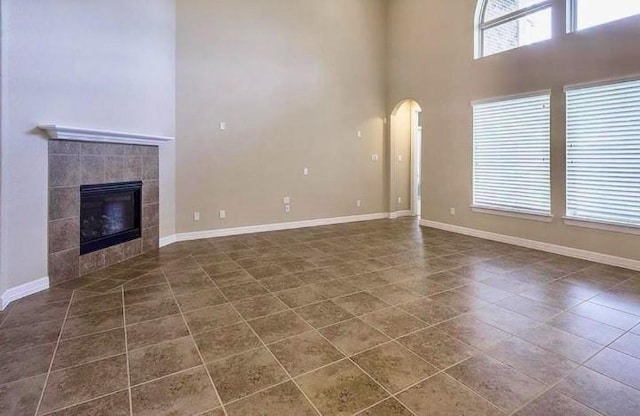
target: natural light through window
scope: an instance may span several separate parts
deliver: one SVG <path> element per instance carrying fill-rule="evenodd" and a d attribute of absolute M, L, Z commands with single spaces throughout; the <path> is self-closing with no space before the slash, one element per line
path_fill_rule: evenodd
<path fill-rule="evenodd" d="M 480 50 L 478 56 L 486 56 L 523 46 L 550 39 L 552 35 L 552 2 L 548 0 L 489 0 L 484 3 L 481 13 L 481 21 L 479 25 L 479 34 L 481 38 L 479 45 Z"/>
<path fill-rule="evenodd" d="M 640 14 L 640 0 L 574 0 L 575 4 L 574 8 L 575 30 L 580 30 L 596 26 L 602 24 L 638 14 Z"/>

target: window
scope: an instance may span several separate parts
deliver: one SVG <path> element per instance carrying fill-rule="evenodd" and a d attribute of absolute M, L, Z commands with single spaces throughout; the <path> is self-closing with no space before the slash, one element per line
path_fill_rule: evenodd
<path fill-rule="evenodd" d="M 511 99 L 473 104 L 473 140 L 474 150 L 473 189 L 473 207 L 483 209 L 487 208 L 529 214 L 550 216 L 550 93 L 546 93 Z"/>
<path fill-rule="evenodd" d="M 552 0 L 481 0 L 478 7 L 477 18 L 477 36 L 476 57 L 482 57 L 545 40 L 550 39 L 552 34 Z"/>
<path fill-rule="evenodd" d="M 573 219 L 633 226 L 640 226 L 640 80 L 635 80 L 603 85 L 571 89 L 567 89 L 567 201 L 566 214 L 568 218 Z"/>
<path fill-rule="evenodd" d="M 617 20 L 634 15 L 640 14 L 640 0 L 570 0 L 571 31 L 577 31 Z"/>

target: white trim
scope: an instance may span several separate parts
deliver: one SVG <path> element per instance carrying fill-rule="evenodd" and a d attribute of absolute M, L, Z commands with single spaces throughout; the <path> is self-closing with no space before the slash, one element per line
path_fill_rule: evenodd
<path fill-rule="evenodd" d="M 640 81 L 640 74 L 636 74 L 620 77 L 616 77 L 608 78 L 592 81 L 567 85 L 563 88 L 565 93 L 571 91 L 598 87 L 627 82 Z"/>
<path fill-rule="evenodd" d="M 412 210 L 404 210 L 400 211 L 393 212 L 386 214 L 385 218 L 391 219 L 395 219 L 403 217 L 414 216 Z"/>
<path fill-rule="evenodd" d="M 48 276 L 41 278 L 7 290 L 2 294 L 0 301 L 0 310 L 4 310 L 10 303 L 17 300 L 49 288 L 50 284 Z"/>
<path fill-rule="evenodd" d="M 39 125 L 38 128 L 46 132 L 50 139 L 72 140 L 79 141 L 107 143 L 133 144 L 142 145 L 149 145 L 158 146 L 167 142 L 173 141 L 174 137 L 145 135 L 134 133 L 100 130 L 72 127 L 57 125 Z"/>
<path fill-rule="evenodd" d="M 480 230 L 427 220 L 420 220 L 420 225 L 475 237 L 543 251 L 560 255 L 577 258 L 609 265 L 640 271 L 640 260 L 636 260 L 625 258 L 584 250 L 517 237 Z"/>
<path fill-rule="evenodd" d="M 592 220 L 567 216 L 566 216 L 563 217 L 565 225 L 595 229 L 629 234 L 640 235 L 640 226 L 629 225 L 603 221 Z"/>
<path fill-rule="evenodd" d="M 278 223 L 211 230 L 182 233 L 164 237 L 160 239 L 160 245 L 163 246 L 176 242 L 188 241 L 202 239 L 229 236 L 258 233 L 273 231 L 285 230 L 320 226 L 356 222 L 376 220 L 389 218 L 389 214 L 385 213 L 368 214 L 329 218 L 300 221 L 296 222 Z"/>
<path fill-rule="evenodd" d="M 553 219 L 553 215 L 533 212 L 522 211 L 505 209 L 489 207 L 470 205 L 473 212 L 485 214 L 503 216 L 524 219 L 542 222 L 550 223 Z"/>
<path fill-rule="evenodd" d="M 176 242 L 176 234 L 175 234 L 159 238 L 159 247 L 161 248 L 167 246 Z"/>

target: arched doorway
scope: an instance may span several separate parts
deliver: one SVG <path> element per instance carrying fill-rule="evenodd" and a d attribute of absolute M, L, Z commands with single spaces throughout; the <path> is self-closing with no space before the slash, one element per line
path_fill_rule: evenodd
<path fill-rule="evenodd" d="M 389 174 L 389 206 L 390 218 L 397 218 L 403 216 L 412 216 L 419 217 L 421 213 L 421 165 L 422 143 L 422 108 L 415 100 L 405 99 L 398 103 L 393 110 L 390 119 Z"/>

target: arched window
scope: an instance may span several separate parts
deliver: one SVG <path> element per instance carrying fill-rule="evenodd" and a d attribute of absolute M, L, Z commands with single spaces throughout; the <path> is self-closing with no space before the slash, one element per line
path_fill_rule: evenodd
<path fill-rule="evenodd" d="M 552 8 L 553 0 L 479 0 L 476 15 L 476 58 L 486 56 L 549 39 L 552 35 Z"/>

